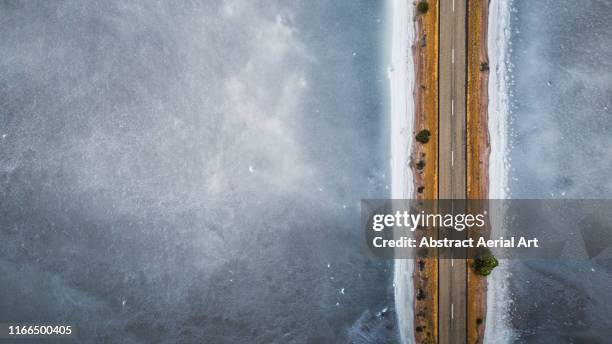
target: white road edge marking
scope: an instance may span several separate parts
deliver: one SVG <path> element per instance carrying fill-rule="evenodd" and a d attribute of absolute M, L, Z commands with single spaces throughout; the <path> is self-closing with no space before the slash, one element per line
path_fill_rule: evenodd
<path fill-rule="evenodd" d="M 455 0 L 453 0 L 452 3 L 452 11 L 455 12 Z"/>
<path fill-rule="evenodd" d="M 451 267 L 455 266 L 454 265 L 454 259 L 451 259 Z"/>
<path fill-rule="evenodd" d="M 455 63 L 454 54 L 455 56 L 454 51 L 454 47 L 451 51 L 451 63 L 453 64 Z"/>
<path fill-rule="evenodd" d="M 451 166 L 454 166 L 454 151 L 451 151 Z"/>
<path fill-rule="evenodd" d="M 454 99 L 452 99 L 451 102 L 451 115 L 454 116 Z"/>
<path fill-rule="evenodd" d="M 454 304 L 451 304 L 451 319 L 455 318 L 454 317 Z"/>

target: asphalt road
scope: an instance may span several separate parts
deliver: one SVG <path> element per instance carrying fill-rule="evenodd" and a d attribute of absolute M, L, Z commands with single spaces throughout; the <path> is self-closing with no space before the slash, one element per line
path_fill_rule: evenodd
<path fill-rule="evenodd" d="M 466 199 L 466 12 L 467 0 L 441 0 L 439 18 L 440 31 L 439 62 L 439 199 Z M 465 259 L 450 259 L 451 256 L 461 256 L 456 250 L 444 252 L 439 260 L 439 305 L 438 314 L 439 344 L 449 343 L 458 344 L 467 342 L 466 316 L 467 286 L 467 265 Z M 461 211 L 455 208 L 455 212 Z"/>

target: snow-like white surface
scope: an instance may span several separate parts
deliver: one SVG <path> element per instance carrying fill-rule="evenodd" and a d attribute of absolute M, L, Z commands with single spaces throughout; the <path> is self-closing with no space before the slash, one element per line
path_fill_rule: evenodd
<path fill-rule="evenodd" d="M 508 169 L 507 144 L 508 134 L 507 125 L 509 112 L 508 79 L 507 59 L 508 55 L 508 45 L 510 38 L 510 2 L 505 0 L 492 0 L 489 9 L 488 34 L 488 50 L 490 69 L 490 76 L 488 88 L 489 101 L 488 106 L 488 121 L 491 149 L 489 160 L 489 199 L 503 199 L 508 198 L 507 187 Z M 508 324 L 508 309 L 510 302 L 508 291 L 508 283 L 509 273 L 507 269 L 507 265 L 502 262 L 488 278 L 487 309 L 487 319 L 484 343 L 509 343 L 512 339 L 512 332 Z M 499 222 L 504 209 L 491 209 L 492 238 L 496 231 L 504 231 Z"/>
<path fill-rule="evenodd" d="M 414 64 L 411 47 L 414 40 L 415 30 L 413 20 L 413 2 L 408 0 L 392 0 L 389 7 L 392 24 L 391 59 L 388 74 L 390 86 L 391 144 L 391 180 L 391 198 L 396 199 L 404 199 L 411 198 L 413 193 L 412 175 L 408 165 L 411 148 L 411 136 L 413 131 L 414 111 L 413 89 L 415 80 L 414 73 Z M 401 342 L 405 344 L 414 342 L 413 324 L 412 262 L 408 260 L 396 260 L 394 268 L 395 303 Z"/>

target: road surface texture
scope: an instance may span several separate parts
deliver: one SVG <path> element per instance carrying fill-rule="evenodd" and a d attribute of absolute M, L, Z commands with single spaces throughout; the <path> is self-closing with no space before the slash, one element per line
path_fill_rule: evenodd
<path fill-rule="evenodd" d="M 439 21 L 440 29 L 439 62 L 439 199 L 466 199 L 466 12 L 467 0 L 441 0 L 440 5 Z M 467 267 L 464 253 L 450 251 L 440 252 L 439 267 L 439 305 L 438 320 L 440 344 L 452 343 L 457 344 L 467 343 L 466 317 L 467 313 Z M 455 206 L 454 212 L 462 211 Z M 458 259 L 451 259 L 451 257 L 461 257 Z"/>

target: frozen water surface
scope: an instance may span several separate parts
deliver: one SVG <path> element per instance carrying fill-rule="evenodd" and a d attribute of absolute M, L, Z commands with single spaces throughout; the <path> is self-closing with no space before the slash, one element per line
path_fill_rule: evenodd
<path fill-rule="evenodd" d="M 612 166 L 612 74 L 612 37 L 610 33 L 610 19 L 612 15 L 612 2 L 601 0 L 575 2 L 554 0 L 532 1 L 516 0 L 504 3 L 511 10 L 509 54 L 505 63 L 510 75 L 507 81 L 510 100 L 507 117 L 509 197 L 516 198 L 610 198 L 612 194 L 612 180 L 608 177 Z M 612 324 L 612 262 L 596 260 L 590 261 L 518 261 L 508 262 L 510 300 L 496 300 L 497 305 L 503 304 L 511 319 L 509 325 L 515 335 L 514 340 L 523 343 L 602 343 L 610 341 Z M 494 337 L 489 337 L 488 342 L 497 342 Z"/>
<path fill-rule="evenodd" d="M 0 322 L 19 321 L 71 322 L 76 325 L 82 342 L 321 343 L 396 341 L 390 264 L 370 261 L 360 251 L 358 204 L 361 198 L 387 197 L 388 153 L 386 101 L 386 64 L 381 62 L 384 25 L 382 3 L 367 1 L 225 1 L 68 1 L 60 2 L 6 1 L 0 4 L 0 210 Z M 382 316 L 375 315 L 387 306 L 390 310 Z"/>

